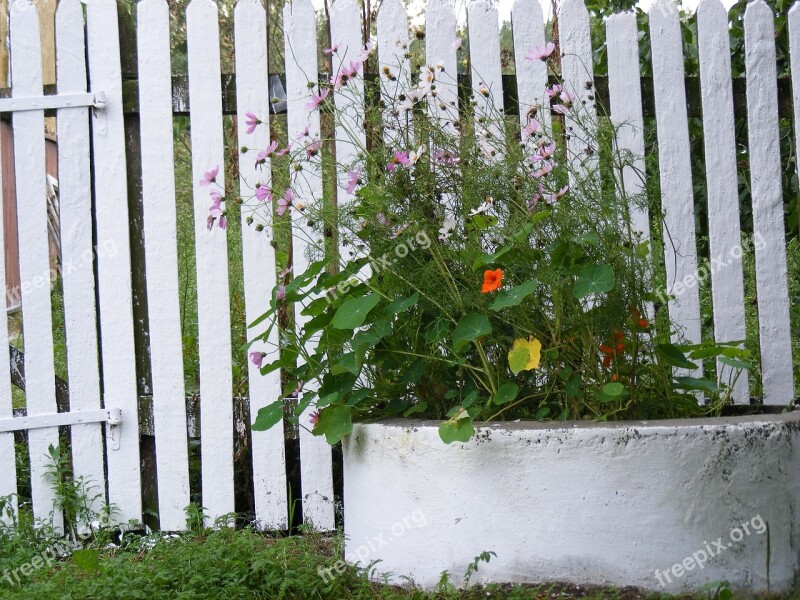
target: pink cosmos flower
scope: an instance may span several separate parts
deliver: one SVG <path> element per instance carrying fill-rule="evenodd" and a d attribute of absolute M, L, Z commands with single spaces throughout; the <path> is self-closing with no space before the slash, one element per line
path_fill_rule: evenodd
<path fill-rule="evenodd" d="M 277 214 L 282 217 L 290 207 L 294 198 L 291 188 L 288 188 L 282 198 L 278 199 L 277 206 Z"/>
<path fill-rule="evenodd" d="M 214 218 L 218 217 L 221 213 L 221 203 L 223 198 L 220 193 L 216 190 L 211 190 L 209 194 L 211 198 L 213 203 L 209 210 Z"/>
<path fill-rule="evenodd" d="M 352 194 L 355 190 L 356 186 L 360 183 L 360 174 L 358 171 L 350 170 L 348 173 L 348 181 L 344 189 L 348 194 Z"/>
<path fill-rule="evenodd" d="M 538 178 L 542 177 L 546 175 L 552 171 L 554 164 L 550 161 L 546 161 L 543 166 L 533 173 L 533 177 Z"/>
<path fill-rule="evenodd" d="M 460 161 L 460 159 L 450 151 L 442 149 L 438 149 L 433 153 L 433 157 L 436 162 L 445 166 L 452 167 L 458 165 Z"/>
<path fill-rule="evenodd" d="M 227 218 L 224 214 L 219 218 L 218 223 L 219 228 L 224 230 L 227 229 Z"/>
<path fill-rule="evenodd" d="M 550 87 L 545 90 L 548 97 L 551 98 L 561 93 L 562 89 L 562 85 L 555 84 L 554 85 Z"/>
<path fill-rule="evenodd" d="M 260 119 L 252 112 L 247 112 L 245 116 L 246 116 L 246 122 L 247 128 L 246 133 L 251 134 L 255 131 L 256 127 L 261 123 Z"/>
<path fill-rule="evenodd" d="M 200 186 L 206 186 L 212 183 L 216 183 L 216 178 L 219 173 L 219 166 L 217 165 L 212 169 L 204 173 L 203 177 L 200 181 Z"/>
<path fill-rule="evenodd" d="M 543 187 L 541 183 L 538 184 L 538 189 L 537 193 L 534 193 L 532 197 L 529 201 L 528 204 L 530 211 L 535 210 L 536 206 L 543 196 Z"/>
<path fill-rule="evenodd" d="M 462 43 L 462 39 L 458 38 L 451 44 L 451 46 L 453 50 L 457 50 L 461 47 Z"/>
<path fill-rule="evenodd" d="M 318 94 L 311 96 L 311 100 L 305 105 L 306 109 L 310 110 L 314 110 L 318 108 L 327 97 L 330 93 L 330 88 L 325 88 Z"/>
<path fill-rule="evenodd" d="M 277 157 L 281 157 L 285 155 L 291 151 L 292 145 L 290 144 L 280 150 L 275 152 L 275 156 Z"/>
<path fill-rule="evenodd" d="M 339 47 L 341 42 L 337 42 L 331 47 L 323 50 L 323 53 L 330 56 L 337 52 L 338 52 Z"/>
<path fill-rule="evenodd" d="M 549 195 L 547 198 L 547 203 L 552 205 L 569 190 L 569 186 L 563 186 L 559 191 L 554 194 Z"/>
<path fill-rule="evenodd" d="M 302 390 L 304 385 L 304 381 L 303 380 L 299 380 L 296 386 L 292 392 L 290 392 L 289 397 L 294 398 L 298 397 L 298 396 Z"/>
<path fill-rule="evenodd" d="M 356 63 L 361 63 L 365 62 L 371 53 L 374 47 L 374 43 L 372 40 L 368 40 L 365 45 L 365 47 L 359 54 L 356 58 Z"/>
<path fill-rule="evenodd" d="M 548 144 L 541 144 L 536 152 L 532 155 L 527 158 L 531 163 L 535 162 L 549 159 L 555 152 L 556 146 L 555 142 Z"/>
<path fill-rule="evenodd" d="M 282 284 L 277 287 L 276 292 L 276 301 L 281 302 L 285 299 L 287 294 L 285 285 Z"/>
<path fill-rule="evenodd" d="M 312 425 L 316 425 L 319 421 L 320 419 L 320 415 L 318 411 L 315 411 L 310 414 L 309 421 Z"/>
<path fill-rule="evenodd" d="M 522 130 L 523 138 L 524 140 L 540 130 L 541 126 L 539 122 L 534 119 L 529 119 L 528 123 L 525 126 Z"/>
<path fill-rule="evenodd" d="M 407 167 L 410 163 L 409 153 L 406 151 L 397 151 L 394 156 L 394 160 L 399 164 Z"/>
<path fill-rule="evenodd" d="M 335 77 L 332 82 L 335 90 L 339 90 L 342 86 L 346 85 L 348 81 L 357 75 L 363 63 L 356 61 L 351 61 L 349 66 L 343 66 Z"/>
<path fill-rule="evenodd" d="M 262 367 L 264 357 L 265 359 L 266 354 L 262 352 L 252 351 L 249 356 L 252 363 L 253 364 L 260 369 Z"/>
<path fill-rule="evenodd" d="M 398 163 L 393 162 L 389 162 L 386 167 L 386 168 L 388 172 L 392 173 L 396 170 L 397 164 Z"/>
<path fill-rule="evenodd" d="M 538 45 L 533 49 L 529 49 L 524 57 L 528 60 L 543 60 L 550 56 L 555 49 L 555 43 L 549 42 L 542 46 Z"/>
<path fill-rule="evenodd" d="M 255 193 L 256 198 L 261 202 L 268 201 L 272 201 L 272 190 L 268 186 L 263 184 L 259 184 L 256 188 Z"/>
<path fill-rule="evenodd" d="M 309 159 L 315 156 L 320 152 L 322 145 L 322 141 L 318 138 L 314 137 L 306 147 L 306 154 L 308 159 Z"/>
<path fill-rule="evenodd" d="M 298 132 L 296 138 L 301 139 L 305 137 L 308 137 L 309 135 L 310 124 L 307 124 L 303 129 Z"/>
<path fill-rule="evenodd" d="M 560 114 L 565 115 L 569 113 L 569 107 L 565 105 L 559 104 L 554 104 L 551 108 L 552 111 L 557 113 Z"/>
<path fill-rule="evenodd" d="M 273 140 L 266 149 L 258 152 L 256 158 L 256 165 L 260 165 L 265 163 L 267 158 L 273 154 L 277 148 L 278 144 L 277 140 Z"/>

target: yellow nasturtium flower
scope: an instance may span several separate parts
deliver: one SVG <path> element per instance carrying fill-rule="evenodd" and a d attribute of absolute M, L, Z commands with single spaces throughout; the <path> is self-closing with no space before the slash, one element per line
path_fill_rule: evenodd
<path fill-rule="evenodd" d="M 513 373 L 517 373 L 528 370 L 537 369 L 540 363 L 542 345 L 539 340 L 532 336 L 528 340 L 522 339 L 515 340 L 511 349 L 508 355 L 509 365 Z"/>

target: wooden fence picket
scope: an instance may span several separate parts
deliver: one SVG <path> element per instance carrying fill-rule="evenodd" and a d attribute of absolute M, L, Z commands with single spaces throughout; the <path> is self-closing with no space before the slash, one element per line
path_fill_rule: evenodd
<path fill-rule="evenodd" d="M 0 508 L 0 525 L 13 523 L 18 515 L 17 476 L 14 432 L 0 433 L 0 464 L 4 465 L 0 478 L 0 498 L 7 498 L 8 503 L 4 509 Z M 0 169 L 0 281 L 6 282 L 6 229 L 14 225 L 6 223 L 3 217 L 6 213 L 5 206 L 8 199 L 3 193 L 3 169 Z M 13 418 L 13 408 L 10 369 L 0 369 L 0 419 Z M 0 321 L 0 364 L 6 364 L 9 359 L 9 342 L 8 319 L 3 317 Z M 0 314 L 7 315 L 7 288 L 3 288 L 0 300 Z M 2 141 L 0 141 L 0 156 L 2 156 Z M 0 11 L 0 20 L 3 16 Z"/>
<path fill-rule="evenodd" d="M 537 107 L 536 118 L 546 129 L 550 127 L 549 111 L 540 109 L 549 105 L 545 91 L 548 78 L 547 62 L 538 60 L 529 60 L 524 57 L 530 48 L 544 47 L 545 37 L 543 15 L 540 3 L 527 0 L 515 0 L 511 11 L 512 31 L 514 48 L 517 91 L 519 105 L 520 127 L 524 128 L 528 122 L 530 109 Z"/>
<path fill-rule="evenodd" d="M 413 135 L 411 114 L 392 115 L 392 106 L 397 105 L 399 95 L 409 89 L 411 80 L 409 52 L 408 20 L 406 10 L 400 0 L 383 0 L 378 11 L 376 27 L 377 31 L 377 43 L 379 58 L 379 71 L 378 76 L 381 86 L 381 93 L 387 106 L 383 112 L 384 138 L 388 141 L 403 139 L 403 128 L 410 139 Z"/>
<path fill-rule="evenodd" d="M 789 49 L 792 88 L 793 110 L 793 119 L 796 145 L 800 139 L 800 1 L 796 1 L 792 6 L 788 13 Z M 796 161 L 796 171 L 800 179 L 800 161 Z"/>
<path fill-rule="evenodd" d="M 201 405 L 202 500 L 210 522 L 234 511 L 233 451 L 232 361 L 228 269 L 227 234 L 219 218 L 208 228 L 209 208 L 212 204 L 211 189 L 225 195 L 225 176 L 218 10 L 214 0 L 191 0 L 186 12 L 193 185 L 194 195 L 195 244 L 197 283 Z M 201 183 L 205 173 L 218 168 L 215 182 L 205 186 Z"/>
<path fill-rule="evenodd" d="M 267 14 L 259 0 L 239 0 L 234 10 L 236 55 L 236 72 L 248 75 L 237 77 L 237 98 L 239 147 L 266 148 L 270 140 L 269 115 L 270 105 L 268 79 Z M 261 528 L 284 529 L 288 528 L 288 512 L 283 425 L 279 423 L 268 431 L 252 431 L 252 459 L 256 521 Z M 246 203 L 242 208 L 242 243 L 246 322 L 250 324 L 269 309 L 270 296 L 276 284 L 276 271 L 275 254 L 268 228 L 261 232 L 246 222 L 251 213 Z M 248 374 L 251 421 L 255 420 L 259 409 L 281 398 L 281 374 L 277 370 L 267 375 L 262 375 L 259 368 L 248 359 Z M 256 184 L 271 185 L 269 157 L 259 171 L 255 163 L 255 152 L 240 153 L 240 196 L 253 196 Z M 278 348 L 278 330 L 273 327 L 268 344 L 260 341 L 251 344 L 249 351 L 272 353 Z M 255 114 L 264 122 L 248 135 L 247 112 Z M 260 211 L 271 209 L 271 203 L 259 206 L 257 202 L 250 202 L 248 206 Z M 256 330 L 247 330 L 248 342 L 261 332 Z"/>
<path fill-rule="evenodd" d="M 563 85 L 566 91 L 574 95 L 574 109 L 565 116 L 564 123 L 569 136 L 567 143 L 568 159 L 573 173 L 579 173 L 593 169 L 597 161 L 597 152 L 592 143 L 596 119 L 593 65 L 589 15 L 583 0 L 564 0 L 560 7 L 559 28 Z"/>
<path fill-rule="evenodd" d="M 135 352 L 132 309 L 132 289 L 129 233 L 125 139 L 122 100 L 120 54 L 116 0 L 94 0 L 86 5 L 88 57 L 91 91 L 105 93 L 106 105 L 102 110 L 94 111 L 92 119 L 92 144 L 94 163 L 95 214 L 97 238 L 97 281 L 99 301 L 103 395 L 105 407 L 116 407 L 122 410 L 121 426 L 106 429 L 106 441 L 109 502 L 116 507 L 115 517 L 123 524 L 141 521 L 142 513 L 137 387 L 134 356 Z"/>
<path fill-rule="evenodd" d="M 744 301 L 743 270 L 741 260 L 733 257 L 737 250 L 741 250 L 737 164 L 728 19 L 726 10 L 719 0 L 701 0 L 696 13 L 698 32 L 706 174 L 708 205 L 709 245 L 711 259 L 710 268 L 715 338 L 719 342 L 743 341 L 746 336 Z M 732 397 L 735 403 L 750 403 L 748 373 L 742 369 L 735 382 Z M 717 370 L 719 380 L 730 383 L 734 376 L 732 369 L 718 361 Z"/>
<path fill-rule="evenodd" d="M 467 6 L 467 16 L 470 45 L 470 56 L 472 95 L 475 106 L 476 131 L 480 135 L 483 130 L 490 136 L 487 141 L 492 150 L 498 151 L 505 146 L 505 133 L 502 126 L 502 118 L 504 106 L 503 95 L 498 18 L 497 9 L 493 0 L 470 0 Z"/>
<path fill-rule="evenodd" d="M 458 120 L 457 59 L 457 20 L 452 0 L 428 0 L 425 16 L 426 28 L 426 63 L 431 66 L 441 63 L 442 71 L 437 77 L 436 96 L 429 98 L 428 104 L 431 117 L 438 120 L 442 128 L 453 134 L 458 133 L 453 124 Z"/>
<path fill-rule="evenodd" d="M 32 416 L 57 412 L 54 383 L 55 377 L 54 362 L 48 358 L 54 356 L 51 297 L 51 266 L 48 247 L 44 129 L 44 112 L 39 110 L 13 113 L 16 185 L 17 198 L 25 200 L 17 203 L 17 215 L 20 250 L 19 259 L 25 356 L 27 414 Z M 12 91 L 14 97 L 39 96 L 42 92 L 42 64 L 37 9 L 29 0 L 14 0 L 10 8 Z M 28 433 L 32 501 L 34 518 L 47 522 L 51 519 L 56 530 L 62 530 L 63 522 L 61 511 L 55 509 L 56 497 L 47 472 L 49 463 L 48 446 L 59 446 L 57 428 L 32 429 Z"/>
<path fill-rule="evenodd" d="M 336 159 L 338 164 L 354 170 L 364 168 L 357 156 L 366 151 L 364 80 L 362 76 L 364 71 L 363 65 L 358 76 L 349 80 L 344 88 L 333 94 L 336 117 L 335 135 L 336 139 Z M 356 60 L 364 47 L 362 40 L 360 8 L 356 0 L 335 0 L 330 11 L 330 26 L 332 42 L 338 49 L 332 56 L 332 73 L 335 78 L 339 72 Z M 345 232 L 340 226 L 339 233 L 340 264 L 345 264 L 363 254 L 358 248 L 361 243 L 354 232 Z M 337 201 L 340 210 L 347 210 L 347 206 L 353 202 L 354 194 L 346 190 L 346 178 L 339 174 L 337 181 Z"/>
<path fill-rule="evenodd" d="M 772 10 L 761 0 L 754 0 L 747 5 L 744 17 L 748 128 L 753 221 L 763 394 L 765 404 L 787 405 L 794 397 L 786 251 L 779 133 L 775 34 Z"/>
<path fill-rule="evenodd" d="M 618 150 L 630 153 L 633 160 L 632 164 L 626 165 L 622 170 L 620 182 L 628 196 L 633 199 L 644 191 L 645 162 L 644 127 L 639 69 L 639 55 L 636 16 L 634 12 L 624 12 L 609 17 L 606 23 L 608 62 L 608 79 L 610 103 L 610 118 L 616 129 Z M 644 243 L 650 239 L 648 208 L 634 203 L 630 207 L 631 226 Z"/>
<path fill-rule="evenodd" d="M 287 95 L 287 126 L 289 135 L 301 149 L 321 138 L 319 109 L 308 110 L 307 105 L 312 95 L 319 93 L 316 26 L 316 16 L 310 0 L 294 0 L 285 6 L 283 13 L 284 19 Z M 312 435 L 308 428 L 313 408 L 309 407 L 301 416 L 302 425 L 299 429 L 303 517 L 318 530 L 331 530 L 335 528 L 334 498 L 331 449 L 324 438 Z M 292 267 L 295 274 L 304 272 L 309 264 L 308 256 L 312 248 L 324 247 L 299 210 L 292 210 Z M 293 175 L 293 187 L 295 198 L 306 203 L 321 202 L 323 197 L 321 159 L 317 152 L 303 162 L 303 177 Z M 300 330 L 308 317 L 298 313 L 296 327 Z M 307 129 L 309 136 L 300 135 Z"/>
<path fill-rule="evenodd" d="M 698 343 L 701 337 L 693 190 L 691 172 L 690 145 L 684 81 L 683 54 L 678 11 L 672 0 L 656 0 L 649 11 L 659 164 L 662 205 L 664 216 L 663 233 L 666 274 L 666 295 L 673 296 L 668 302 L 669 316 L 676 329 L 672 336 L 675 342 Z M 700 376 L 702 371 L 698 369 L 682 373 Z"/>
<path fill-rule="evenodd" d="M 176 203 L 171 95 L 171 67 L 169 37 L 169 10 L 165 0 L 142 0 L 137 7 L 138 60 L 140 112 L 142 187 L 147 290 L 155 436 L 160 528 L 170 531 L 185 529 L 186 524 L 185 508 L 190 502 L 186 413 L 179 292 Z"/>
<path fill-rule="evenodd" d="M 92 215 L 89 112 L 86 107 L 59 109 L 57 121 L 59 173 L 65 175 L 59 179 L 60 227 L 65 336 L 69 343 L 67 350 L 68 377 L 70 396 L 70 411 L 101 409 L 101 401 L 92 235 Z M 56 38 L 57 82 L 59 93 L 86 93 L 87 84 L 83 7 L 79 0 L 61 0 L 56 13 Z M 90 507 L 97 512 L 105 502 L 105 479 L 103 453 L 102 425 L 95 423 L 72 426 L 71 431 L 73 469 L 76 477 L 83 477 L 91 488 Z"/>

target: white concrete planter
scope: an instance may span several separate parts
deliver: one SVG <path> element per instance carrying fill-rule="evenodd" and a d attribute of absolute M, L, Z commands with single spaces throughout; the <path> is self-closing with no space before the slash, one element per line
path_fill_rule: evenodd
<path fill-rule="evenodd" d="M 760 590 L 786 590 L 800 583 L 800 412 L 783 415 L 653 422 L 541 424 L 531 423 L 500 423 L 482 428 L 470 443 L 446 445 L 439 439 L 436 422 L 402 421 L 356 425 L 344 444 L 345 559 L 366 564 L 380 559 L 377 570 L 411 578 L 418 586 L 433 587 L 445 569 L 458 584 L 470 562 L 484 550 L 496 553 L 489 564 L 481 563 L 473 581 L 512 582 L 568 581 L 574 583 L 629 585 L 671 592 L 697 589 L 706 582 L 728 580 L 734 588 Z"/>

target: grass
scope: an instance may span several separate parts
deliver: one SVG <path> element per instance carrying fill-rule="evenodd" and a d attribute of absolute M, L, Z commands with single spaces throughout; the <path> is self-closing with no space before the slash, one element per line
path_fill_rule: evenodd
<path fill-rule="evenodd" d="M 342 536 L 310 533 L 291 537 L 265 535 L 248 529 L 236 530 L 225 528 L 213 531 L 203 530 L 168 537 L 124 535 L 121 542 L 103 550 L 83 552 L 33 571 L 29 577 L 21 577 L 20 585 L 11 586 L 7 579 L 0 577 L 0 598 L 49 599 L 53 598 L 110 599 L 159 599 L 163 598 L 198 599 L 276 598 L 295 599 L 388 599 L 445 600 L 489 598 L 511 599 L 580 598 L 587 600 L 679 600 L 714 598 L 713 594 L 673 596 L 643 592 L 632 588 L 617 589 L 598 586 L 573 586 L 562 584 L 530 586 L 489 585 L 462 590 L 449 581 L 459 579 L 461 574 L 442 580 L 437 591 L 425 592 L 411 588 L 385 585 L 369 579 L 364 572 L 349 566 L 327 578 L 320 576 L 320 570 L 335 567 L 341 555 Z M 28 539 L 5 535 L 0 531 L 0 575 L 18 568 L 55 542 L 41 532 Z M 800 593 L 769 597 L 775 600 L 796 600 Z M 372 567 L 373 574 L 380 573 L 380 563 Z M 735 594 L 735 598 L 767 598 Z M 481 579 L 479 568 L 472 581 Z"/>

